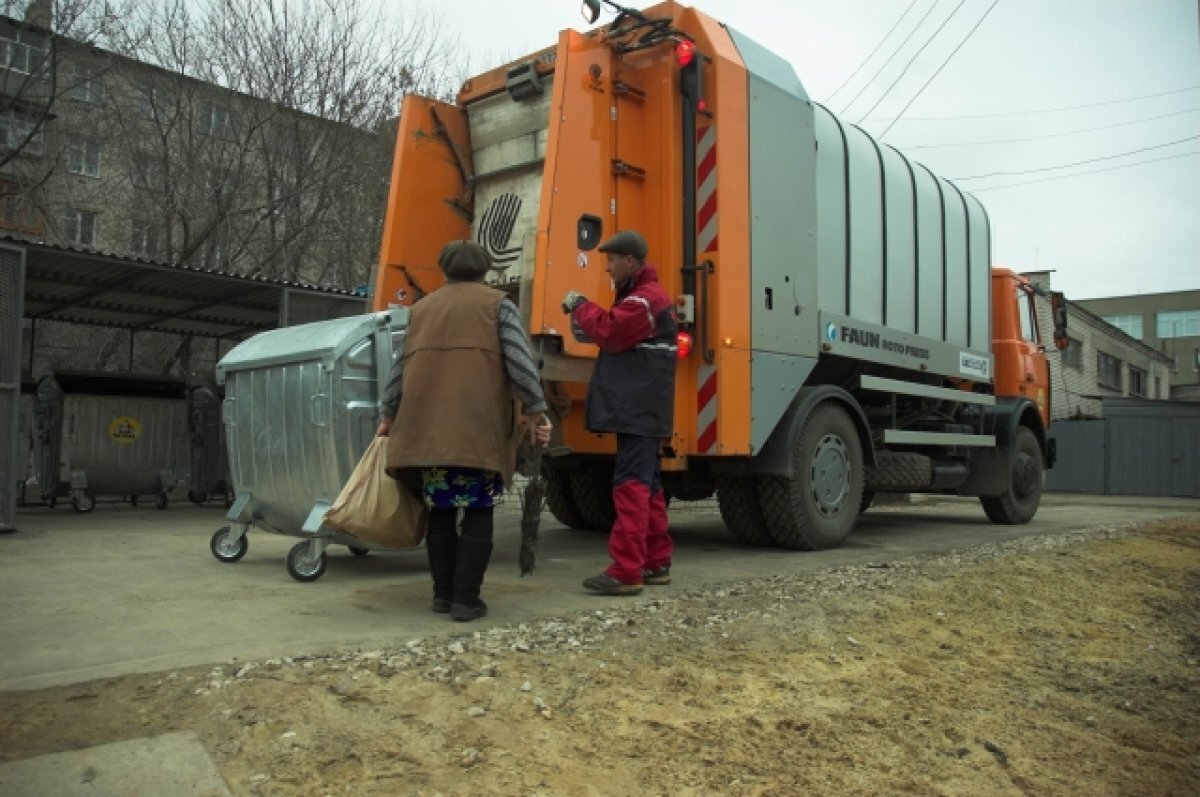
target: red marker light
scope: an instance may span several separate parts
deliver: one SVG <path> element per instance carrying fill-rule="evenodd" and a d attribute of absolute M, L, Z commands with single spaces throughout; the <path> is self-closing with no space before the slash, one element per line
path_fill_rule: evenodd
<path fill-rule="evenodd" d="M 682 67 L 686 67 L 692 63 L 695 57 L 696 45 L 691 40 L 683 39 L 676 44 L 675 52 L 677 63 Z"/>
<path fill-rule="evenodd" d="M 683 359 L 689 356 L 692 349 L 693 341 L 692 336 L 684 331 L 677 334 L 677 355 L 679 359 Z"/>
<path fill-rule="evenodd" d="M 702 98 L 697 101 L 696 106 L 696 110 L 700 113 L 706 113 L 708 109 L 707 101 Z"/>

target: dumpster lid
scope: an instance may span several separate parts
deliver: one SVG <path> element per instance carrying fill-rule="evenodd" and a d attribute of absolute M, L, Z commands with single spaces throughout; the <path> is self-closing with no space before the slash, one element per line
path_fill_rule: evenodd
<path fill-rule="evenodd" d="M 408 308 L 396 308 L 387 311 L 347 317 L 283 328 L 263 332 L 239 344 L 221 359 L 217 366 L 217 380 L 223 383 L 226 373 L 281 363 L 320 360 L 327 369 L 351 347 L 383 326 L 402 330 L 407 322 Z"/>

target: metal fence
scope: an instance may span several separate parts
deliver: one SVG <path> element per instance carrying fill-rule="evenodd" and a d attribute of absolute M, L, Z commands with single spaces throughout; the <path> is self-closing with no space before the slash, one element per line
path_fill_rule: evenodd
<path fill-rule="evenodd" d="M 22 327 L 25 261 L 24 250 L 0 246 L 0 340 L 7 341 L 0 349 L 0 531 L 11 531 L 15 529 L 17 483 L 23 472 L 19 460 L 18 438 L 21 433 L 19 416 L 20 396 L 20 359 Z"/>
<path fill-rule="evenodd" d="M 1050 434 L 1057 442 L 1058 461 L 1047 477 L 1047 490 L 1057 492 L 1175 497 L 1200 497 L 1200 403 L 1153 401 L 1129 399 L 1107 399 L 1103 401 L 1102 420 L 1055 421 Z"/>

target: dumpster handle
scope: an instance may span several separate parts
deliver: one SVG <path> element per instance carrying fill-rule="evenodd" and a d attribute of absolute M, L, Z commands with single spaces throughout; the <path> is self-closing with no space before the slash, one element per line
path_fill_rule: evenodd
<path fill-rule="evenodd" d="M 311 416 L 311 421 L 314 426 L 322 427 L 328 425 L 328 419 L 326 410 L 328 394 L 320 393 L 312 395 L 310 404 Z"/>

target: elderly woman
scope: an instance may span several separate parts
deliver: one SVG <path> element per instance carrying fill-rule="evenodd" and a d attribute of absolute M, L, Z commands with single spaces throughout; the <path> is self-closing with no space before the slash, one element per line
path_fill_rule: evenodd
<path fill-rule="evenodd" d="M 487 605 L 478 597 L 493 547 L 493 505 L 513 475 L 520 434 L 515 398 L 520 400 L 534 445 L 548 445 L 551 429 L 539 376 L 516 306 L 501 292 L 482 283 L 491 263 L 483 247 L 467 240 L 447 244 L 437 259 L 448 283 L 412 306 L 406 339 L 392 367 L 377 435 L 388 436 L 388 471 L 399 479 L 418 472 L 430 510 L 425 542 L 433 581 L 432 609 L 462 622 L 487 616 Z M 463 513 L 460 537 L 457 522 L 460 508 Z"/>

